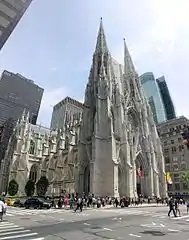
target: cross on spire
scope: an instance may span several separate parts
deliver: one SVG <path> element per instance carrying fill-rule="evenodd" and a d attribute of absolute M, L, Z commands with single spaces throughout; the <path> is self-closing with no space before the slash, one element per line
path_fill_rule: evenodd
<path fill-rule="evenodd" d="M 102 19 L 102 16 L 100 20 L 100 25 L 98 33 L 96 46 L 95 53 L 103 53 L 108 52 L 107 42 L 106 41 L 106 37 L 104 31 Z"/>

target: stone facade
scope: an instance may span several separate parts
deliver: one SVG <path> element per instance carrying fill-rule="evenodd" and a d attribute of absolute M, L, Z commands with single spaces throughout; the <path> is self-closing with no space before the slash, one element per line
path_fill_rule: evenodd
<path fill-rule="evenodd" d="M 167 197 L 166 188 L 164 164 L 164 159 L 159 138 L 150 107 L 144 96 L 138 74 L 136 72 L 125 42 L 124 43 L 124 67 L 115 63 L 108 49 L 105 35 L 101 21 L 96 47 L 93 57 L 93 61 L 85 94 L 83 117 L 80 133 L 80 143 L 78 153 L 80 162 L 79 177 L 79 192 L 93 192 L 96 196 L 108 195 L 117 197 L 123 195 L 133 198 L 137 197 L 140 192 L 147 196 Z M 142 168 L 143 175 L 140 179 L 136 173 L 138 168 Z"/>
<path fill-rule="evenodd" d="M 189 148 L 185 145 L 183 145 L 183 138 L 182 134 L 185 130 L 186 128 L 188 132 L 189 121 L 186 117 L 182 116 L 180 117 L 166 121 L 165 122 L 158 125 L 157 127 L 162 144 L 163 151 L 165 160 L 165 168 L 166 172 L 170 172 L 173 183 L 174 184 L 168 185 L 168 194 L 171 195 L 178 195 L 176 196 L 183 195 L 189 195 L 189 185 L 188 183 L 184 183 L 181 178 L 183 171 L 185 171 L 189 169 Z"/>
<path fill-rule="evenodd" d="M 42 133 L 39 126 L 37 132 L 34 128 L 28 121 L 29 117 L 24 115 L 18 124 L 12 139 L 16 139 L 16 144 L 11 145 L 11 140 L 10 142 L 5 162 L 11 159 L 11 164 L 9 180 L 14 179 L 19 183 L 19 193 L 24 195 L 24 188 L 27 181 L 32 176 L 33 180 L 37 181 L 41 175 L 46 175 L 50 183 L 48 194 L 59 192 L 60 188 L 66 189 L 70 192 L 75 191 L 82 193 L 93 193 L 97 196 L 111 196 L 118 197 L 123 195 L 134 198 L 141 194 L 148 196 L 167 197 L 164 161 L 160 140 L 156 128 L 150 107 L 144 96 L 138 74 L 136 72 L 126 45 L 124 40 L 124 66 L 117 63 L 112 57 L 108 49 L 102 23 L 101 22 L 88 83 L 86 87 L 82 118 L 74 123 L 72 121 L 61 130 L 54 132 Z M 137 177 L 137 169 L 142 170 L 142 177 Z"/>
<path fill-rule="evenodd" d="M 78 160 L 78 150 L 77 146 L 79 133 L 80 119 L 76 119 L 72 122 L 66 123 L 64 129 L 55 131 L 51 131 L 48 129 L 41 126 L 33 125 L 29 123 L 29 113 L 24 112 L 21 119 L 18 121 L 13 134 L 9 142 L 9 144 L 3 163 L 1 174 L 0 188 L 1 192 L 6 192 L 8 179 L 10 183 L 11 179 L 15 179 L 19 185 L 18 195 L 21 196 L 25 195 L 25 185 L 29 179 L 33 180 L 35 183 L 39 180 L 41 176 L 46 176 L 50 184 L 47 195 L 53 195 L 51 194 L 59 195 L 64 190 L 71 193 L 75 192 L 75 181 L 77 176 Z"/>

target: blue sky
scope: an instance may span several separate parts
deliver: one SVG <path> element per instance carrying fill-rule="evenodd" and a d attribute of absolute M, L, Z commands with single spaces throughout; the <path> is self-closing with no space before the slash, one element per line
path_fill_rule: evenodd
<path fill-rule="evenodd" d="M 189 4 L 188 0 L 177 1 L 177 0 L 109 0 L 97 0 L 93 1 L 79 0 L 70 0 L 66 1 L 62 0 L 33 0 L 33 2 L 0 53 L 0 72 L 6 69 L 13 72 L 17 72 L 33 80 L 45 89 L 44 97 L 40 111 L 38 122 L 49 127 L 51 116 L 52 106 L 60 100 L 69 95 L 79 100 L 83 99 L 84 90 L 88 79 L 88 75 L 92 60 L 100 18 L 103 17 L 103 22 L 107 38 L 109 48 L 114 58 L 122 63 L 123 61 L 123 37 L 126 37 L 127 44 L 139 74 L 149 71 L 153 71 L 156 77 L 161 75 L 165 75 L 178 114 L 189 117 L 188 99 L 189 83 L 188 77 L 189 49 L 189 18 L 188 14 Z"/>

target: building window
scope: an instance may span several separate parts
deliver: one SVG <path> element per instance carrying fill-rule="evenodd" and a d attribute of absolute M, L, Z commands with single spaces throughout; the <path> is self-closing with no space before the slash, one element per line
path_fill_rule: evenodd
<path fill-rule="evenodd" d="M 184 151 L 184 145 L 180 145 L 179 147 L 179 151 L 180 153 L 183 149 Z"/>
<path fill-rule="evenodd" d="M 181 170 L 186 170 L 186 165 L 187 164 L 183 163 L 181 165 Z"/>
<path fill-rule="evenodd" d="M 174 144 L 174 140 L 171 140 L 171 144 Z"/>
<path fill-rule="evenodd" d="M 33 140 L 31 140 L 30 143 L 29 154 L 30 154 L 34 155 L 35 149 L 35 144 Z"/>
<path fill-rule="evenodd" d="M 169 149 L 167 148 L 165 149 L 164 150 L 164 154 L 168 154 L 169 153 Z"/>
<path fill-rule="evenodd" d="M 172 148 L 172 153 L 176 153 L 176 149 L 177 150 L 175 146 L 173 147 Z"/>
<path fill-rule="evenodd" d="M 182 142 L 182 138 L 178 138 L 178 141 L 179 143 Z"/>
<path fill-rule="evenodd" d="M 29 179 L 33 181 L 35 183 L 37 179 L 37 171 L 38 169 L 36 164 L 32 165 L 32 166 L 30 170 Z"/>
<path fill-rule="evenodd" d="M 175 190 L 180 190 L 180 183 L 175 183 Z"/>
<path fill-rule="evenodd" d="M 177 162 L 178 159 L 177 156 L 173 156 L 172 160 L 173 162 Z"/>
<path fill-rule="evenodd" d="M 170 158 L 169 157 L 165 157 L 165 162 L 166 164 L 170 163 Z"/>
<path fill-rule="evenodd" d="M 183 183 L 183 188 L 184 190 L 188 189 L 188 184 L 187 183 Z"/>
<path fill-rule="evenodd" d="M 65 149 L 68 150 L 69 146 L 69 139 L 67 135 L 65 138 Z"/>
<path fill-rule="evenodd" d="M 171 184 L 168 184 L 168 191 L 172 191 L 173 188 Z"/>
<path fill-rule="evenodd" d="M 172 171 L 171 170 L 171 169 L 170 165 L 166 165 L 168 166 L 165 166 L 166 172 Z"/>
<path fill-rule="evenodd" d="M 167 141 L 164 141 L 164 146 L 167 146 Z"/>
<path fill-rule="evenodd" d="M 178 168 L 178 164 L 174 164 L 173 167 L 173 171 L 176 171 L 180 168 Z"/>

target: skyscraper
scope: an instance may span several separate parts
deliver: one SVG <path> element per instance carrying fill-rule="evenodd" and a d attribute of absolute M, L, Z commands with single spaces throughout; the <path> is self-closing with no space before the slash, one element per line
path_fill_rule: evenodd
<path fill-rule="evenodd" d="M 152 72 L 146 72 L 140 76 L 141 83 L 145 94 L 149 103 L 153 114 L 154 120 L 157 123 L 155 124 L 162 122 L 166 120 L 166 117 L 164 107 L 159 90 L 158 86 L 155 80 L 154 76 Z"/>
<path fill-rule="evenodd" d="M 32 1 L 33 0 L 0 0 L 0 51 L 1 49 L 11 34 L 23 15 L 29 6 Z"/>
<path fill-rule="evenodd" d="M 43 93 L 44 90 L 33 82 L 33 81 L 28 79 L 24 77 L 19 74 L 15 74 L 7 71 L 4 71 L 0 79 L 0 127 L 6 121 L 10 118 L 11 118 L 15 121 L 17 121 L 21 116 L 25 108 L 30 114 L 30 121 L 32 124 L 36 124 L 40 106 Z"/>
<path fill-rule="evenodd" d="M 61 101 L 54 106 L 51 120 L 51 129 L 55 130 L 56 129 L 62 129 L 65 124 L 65 122 L 70 121 L 75 118 L 78 119 L 83 110 L 83 104 L 80 102 L 69 97 L 67 97 Z"/>
<path fill-rule="evenodd" d="M 174 106 L 169 90 L 164 76 L 159 77 L 157 80 L 156 79 L 160 92 L 164 107 L 166 115 L 166 119 L 169 120 L 176 118 L 176 114 Z"/>

